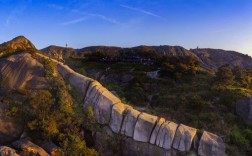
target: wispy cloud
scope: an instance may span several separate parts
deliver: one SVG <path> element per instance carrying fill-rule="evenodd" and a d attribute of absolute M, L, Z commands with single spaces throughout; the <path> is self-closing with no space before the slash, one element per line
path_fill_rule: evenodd
<path fill-rule="evenodd" d="M 99 19 L 113 24 L 120 25 L 122 26 L 123 24 L 118 21 L 117 20 L 102 14 L 93 13 L 85 12 L 84 12 L 78 9 L 70 9 L 66 7 L 58 5 L 53 4 L 49 5 L 48 6 L 50 7 L 57 10 L 62 10 L 73 13 L 79 14 L 85 17 L 82 17 L 68 21 L 63 22 L 63 23 L 60 25 L 65 26 L 73 24 L 76 24 L 92 18 L 97 18 Z"/>
<path fill-rule="evenodd" d="M 69 21 L 67 21 L 61 24 L 61 25 L 65 26 L 74 24 L 82 22 L 91 18 L 87 16 L 88 17 L 84 17 L 73 20 Z"/>
<path fill-rule="evenodd" d="M 123 24 L 114 19 L 101 14 L 89 13 L 85 13 L 83 11 L 81 14 L 86 16 L 84 17 L 83 17 L 69 21 L 67 21 L 61 24 L 61 25 L 65 26 L 73 24 L 76 24 L 87 20 L 93 18 L 97 18 L 102 20 L 113 24 L 120 25 L 122 26 Z"/>
<path fill-rule="evenodd" d="M 5 21 L 5 26 L 8 27 L 12 20 L 14 20 L 17 16 L 17 15 L 22 13 L 26 8 L 26 5 L 23 5 L 19 6 L 13 9 L 7 17 Z"/>
<path fill-rule="evenodd" d="M 118 21 L 114 19 L 101 14 L 89 13 L 85 13 L 88 15 L 92 17 L 95 17 L 108 22 L 113 24 L 120 25 L 124 25 Z"/>
<path fill-rule="evenodd" d="M 142 9 L 129 6 L 125 5 L 120 5 L 121 7 L 131 10 L 139 12 L 144 14 L 150 16 L 164 20 L 165 19 L 160 16 L 156 14 L 149 11 L 144 10 Z"/>

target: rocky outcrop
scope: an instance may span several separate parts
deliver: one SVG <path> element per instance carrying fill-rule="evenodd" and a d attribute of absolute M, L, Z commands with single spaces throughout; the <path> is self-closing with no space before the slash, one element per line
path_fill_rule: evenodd
<path fill-rule="evenodd" d="M 155 128 L 156 122 L 158 118 L 157 116 L 150 115 L 146 113 L 142 113 L 140 114 L 135 126 L 134 130 L 134 134 L 133 139 L 137 141 L 145 142 L 149 142 L 153 129 Z"/>
<path fill-rule="evenodd" d="M 151 144 L 155 144 L 159 133 L 162 125 L 165 123 L 165 119 L 163 118 L 159 118 L 153 131 L 151 136 L 150 141 Z"/>
<path fill-rule="evenodd" d="M 45 150 L 38 146 L 33 143 L 27 139 L 23 139 L 16 141 L 11 144 L 15 147 L 15 149 L 22 151 L 27 152 L 34 155 L 43 156 L 50 156 Z"/>
<path fill-rule="evenodd" d="M 248 95 L 248 97 L 244 98 L 237 102 L 236 106 L 236 110 L 237 114 L 241 116 L 246 123 L 251 124 L 252 124 L 252 99 L 251 95 Z"/>
<path fill-rule="evenodd" d="M 18 54 L 10 56 L 6 58 L 2 58 L 0 61 L 0 76 L 2 76 L 2 82 L 4 86 L 10 89 L 25 89 L 23 88 L 30 89 L 43 89 L 48 87 L 48 83 L 44 77 L 44 70 L 43 65 L 36 60 L 36 59 L 32 58 L 31 54 L 25 53 L 20 53 L 22 54 Z"/>
<path fill-rule="evenodd" d="M 121 103 L 119 104 L 117 104 L 113 106 L 111 114 L 111 119 L 109 125 L 111 128 L 113 132 L 118 133 L 120 132 L 122 123 L 125 115 L 125 111 L 126 113 L 128 109 L 132 109 L 132 107 Z"/>
<path fill-rule="evenodd" d="M 222 138 L 216 135 L 205 131 L 202 136 L 200 140 L 198 150 L 198 154 L 202 156 L 221 156 L 225 155 L 225 146 L 223 141 Z"/>
<path fill-rule="evenodd" d="M 138 117 L 140 114 L 140 112 L 134 109 L 130 109 L 128 110 L 127 110 L 123 123 L 122 122 L 121 134 L 123 134 L 129 137 L 133 137 L 135 127 Z"/>
<path fill-rule="evenodd" d="M 160 129 L 156 139 L 156 145 L 163 148 L 168 150 L 171 149 L 172 145 L 175 135 L 177 127 L 177 124 L 173 122 L 167 121 L 160 127 Z"/>
<path fill-rule="evenodd" d="M 94 104 L 94 109 L 96 120 L 98 123 L 103 124 L 108 124 L 110 120 L 111 111 L 113 106 L 114 105 L 120 103 L 121 103 L 120 99 L 119 99 L 110 92 L 108 90 L 104 90 L 104 92 L 99 92 L 97 101 L 95 105 Z"/>
<path fill-rule="evenodd" d="M 0 145 L 6 144 L 11 142 L 15 140 L 20 137 L 22 133 L 24 128 L 22 124 L 22 122 L 15 118 L 11 117 L 5 115 L 5 111 L 8 111 L 8 106 L 0 102 Z"/>
<path fill-rule="evenodd" d="M 175 137 L 173 143 L 173 148 L 174 148 L 180 151 L 190 151 L 192 143 L 193 140 L 195 135 L 196 135 L 197 130 L 194 128 L 186 126 L 182 124 L 180 124 L 176 132 Z"/>
<path fill-rule="evenodd" d="M 11 40 L 0 45 L 1 46 L 7 46 L 9 48 L 16 50 L 25 50 L 32 49 L 36 49 L 34 45 L 26 38 L 23 36 L 20 36 L 16 37 Z"/>
<path fill-rule="evenodd" d="M 0 146 L 0 156 L 21 156 L 15 152 L 17 151 L 9 147 L 5 146 Z"/>
<path fill-rule="evenodd" d="M 41 146 L 46 152 L 50 154 L 50 156 L 63 156 L 64 154 L 60 148 L 52 142 L 44 142 L 40 144 L 40 148 Z"/>
<path fill-rule="evenodd" d="M 57 64 L 59 73 L 75 88 L 83 95 L 84 105 L 84 109 L 87 109 L 87 107 L 92 107 L 94 111 L 96 121 L 100 124 L 105 125 L 109 125 L 110 129 L 115 133 L 120 134 L 127 136 L 130 144 L 126 145 L 135 150 L 136 151 L 127 151 L 125 155 L 137 155 L 142 152 L 147 154 L 140 154 L 143 155 L 174 155 L 171 151 L 173 149 L 183 152 L 187 152 L 191 150 L 192 144 L 196 144 L 194 139 L 197 131 L 197 129 L 181 124 L 179 125 L 175 123 L 146 113 L 140 112 L 129 106 L 121 103 L 120 99 L 115 96 L 98 82 L 92 79 L 79 74 L 75 72 L 67 66 L 55 60 L 52 60 Z M 222 144 L 215 144 L 211 147 L 223 149 Z M 218 142 L 218 137 L 211 137 L 214 141 Z M 47 57 L 41 54 L 36 54 L 42 57 L 47 58 Z M 205 142 L 201 139 L 201 147 Z M 141 144 L 147 144 L 147 146 L 142 147 Z M 213 151 L 211 154 L 212 155 L 216 154 Z M 161 154 L 159 150 L 161 146 Z M 203 147 L 202 149 L 207 149 Z"/>
<path fill-rule="evenodd" d="M 17 51 L 32 50 L 36 50 L 35 46 L 27 39 L 23 36 L 19 36 L 15 38 L 10 41 L 6 42 L 2 44 L 0 44 L 0 57 L 5 54 L 9 54 Z"/>

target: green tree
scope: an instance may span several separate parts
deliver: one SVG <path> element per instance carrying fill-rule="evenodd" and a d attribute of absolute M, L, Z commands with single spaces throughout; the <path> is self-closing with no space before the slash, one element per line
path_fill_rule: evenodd
<path fill-rule="evenodd" d="M 199 62 L 195 59 L 194 58 L 189 56 L 188 57 L 184 57 L 172 56 L 174 57 L 163 58 L 162 63 L 163 61 L 162 67 L 160 72 L 161 76 L 165 77 L 169 77 L 175 79 L 179 79 L 183 77 L 183 76 L 194 75 L 199 71 L 200 67 Z"/>
<path fill-rule="evenodd" d="M 79 136 L 71 134 L 66 134 L 60 133 L 58 137 L 60 141 L 60 145 L 63 149 L 64 153 L 68 156 L 98 156 L 98 153 L 93 149 L 87 147 L 85 141 L 81 140 Z"/>
<path fill-rule="evenodd" d="M 45 90 L 39 90 L 41 91 L 34 92 L 29 101 L 30 106 L 36 115 L 43 120 L 45 120 L 48 116 L 50 113 L 51 108 L 54 104 L 55 100 L 52 96 L 52 95 L 49 91 Z"/>
<path fill-rule="evenodd" d="M 235 77 L 234 79 L 237 85 L 245 87 L 248 86 L 247 75 L 245 71 L 245 70 L 242 69 L 238 66 L 236 66 L 233 70 L 233 71 Z"/>
<path fill-rule="evenodd" d="M 216 74 L 216 80 L 219 84 L 224 85 L 232 85 L 234 82 L 234 77 L 231 66 L 229 64 L 225 64 L 227 65 L 224 65 L 218 68 L 218 70 Z"/>
<path fill-rule="evenodd" d="M 52 109 L 55 104 L 55 99 L 53 98 L 51 93 L 47 90 L 41 90 L 34 92 L 30 92 L 30 97 L 28 101 L 29 105 L 29 107 L 28 111 L 30 114 L 30 120 L 27 124 L 28 128 L 32 131 L 37 132 L 42 134 L 42 138 L 44 138 L 48 139 L 54 134 L 58 131 L 56 123 L 52 116 Z"/>
<path fill-rule="evenodd" d="M 45 72 L 45 77 L 48 79 L 52 79 L 54 77 L 54 73 L 55 65 L 51 60 L 47 59 L 47 61 L 46 59 L 44 64 Z"/>

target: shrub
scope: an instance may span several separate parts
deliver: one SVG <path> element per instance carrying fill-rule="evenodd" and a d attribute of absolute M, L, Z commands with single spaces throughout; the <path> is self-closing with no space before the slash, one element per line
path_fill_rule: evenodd
<path fill-rule="evenodd" d="M 241 131 L 236 127 L 235 127 L 230 131 L 229 135 L 229 139 L 230 143 L 235 145 L 237 146 L 243 151 L 247 149 L 248 149 L 249 145 L 249 141 L 243 136 Z"/>
<path fill-rule="evenodd" d="M 47 61 L 46 59 L 44 64 L 45 72 L 45 77 L 49 79 L 52 79 L 54 77 L 54 73 L 55 65 L 51 60 L 47 59 Z"/>

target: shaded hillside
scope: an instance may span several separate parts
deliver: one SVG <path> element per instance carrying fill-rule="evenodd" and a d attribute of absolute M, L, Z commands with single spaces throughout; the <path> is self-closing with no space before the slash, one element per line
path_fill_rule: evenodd
<path fill-rule="evenodd" d="M 0 61 L 0 71 L 1 83 L 6 87 L 12 89 L 25 89 L 23 88 L 30 89 L 43 89 L 48 87 L 47 81 L 44 77 L 44 68 L 42 64 L 40 63 L 35 59 L 31 57 L 31 54 L 26 53 L 23 53 L 19 54 L 15 54 L 10 56 L 6 58 L 1 58 Z"/>
<path fill-rule="evenodd" d="M 23 36 L 19 36 L 15 38 L 10 41 L 0 44 L 0 58 L 3 55 L 12 53 L 16 51 L 31 50 L 36 50 L 35 46 L 27 39 Z"/>
<path fill-rule="evenodd" d="M 191 51 L 196 54 L 204 66 L 215 70 L 219 67 L 225 64 L 229 64 L 234 67 L 236 66 L 240 66 L 242 68 L 251 68 L 252 66 L 252 59 L 250 56 L 239 53 L 240 52 L 222 50 L 220 49 L 192 49 Z"/>

